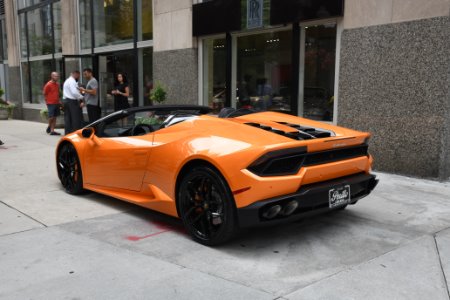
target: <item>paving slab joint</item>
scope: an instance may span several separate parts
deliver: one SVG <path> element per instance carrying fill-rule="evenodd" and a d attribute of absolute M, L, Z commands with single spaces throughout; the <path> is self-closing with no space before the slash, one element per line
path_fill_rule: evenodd
<path fill-rule="evenodd" d="M 448 281 L 447 280 L 443 265 L 440 253 L 436 238 L 437 234 L 436 232 L 433 236 L 435 247 L 436 253 L 438 257 L 439 264 L 443 278 L 444 283 L 446 288 L 448 299 L 450 299 L 450 294 L 449 287 L 447 284 Z"/>
<path fill-rule="evenodd" d="M 44 226 L 44 227 L 48 227 L 47 225 L 36 219 L 32 217 L 24 212 L 23 212 L 12 206 L 2 201 L 0 201 L 0 203 L 1 203 L 10 208 L 22 214 L 32 220 Z"/>

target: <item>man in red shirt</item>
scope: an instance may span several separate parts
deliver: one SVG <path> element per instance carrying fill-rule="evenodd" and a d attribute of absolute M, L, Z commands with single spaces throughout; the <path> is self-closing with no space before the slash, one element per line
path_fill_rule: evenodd
<path fill-rule="evenodd" d="M 56 72 L 51 72 L 51 80 L 46 83 L 43 89 L 43 92 L 47 106 L 48 110 L 48 126 L 46 132 L 51 135 L 60 135 L 60 133 L 54 131 L 56 123 L 56 119 L 60 112 L 60 108 L 61 104 L 60 99 L 60 89 L 58 81 L 60 75 Z"/>

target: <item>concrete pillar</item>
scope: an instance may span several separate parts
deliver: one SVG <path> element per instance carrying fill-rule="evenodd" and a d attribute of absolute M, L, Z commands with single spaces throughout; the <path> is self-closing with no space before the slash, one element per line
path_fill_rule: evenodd
<path fill-rule="evenodd" d="M 61 33 L 62 51 L 63 55 L 74 55 L 79 53 L 79 41 L 78 37 L 79 27 L 79 22 L 77 10 L 77 0 L 65 0 L 61 2 L 61 9 L 62 29 L 61 27 L 62 35 Z M 62 80 L 68 77 L 72 71 L 79 69 L 79 64 L 78 59 L 72 58 L 65 58 L 65 74 L 61 74 Z"/>
<path fill-rule="evenodd" d="M 78 25 L 77 0 L 65 0 L 60 2 L 61 3 L 62 33 L 62 49 L 63 55 L 70 55 L 77 54 L 79 49 L 78 32 Z"/>
<path fill-rule="evenodd" d="M 10 83 L 21 83 L 20 68 L 20 56 L 18 18 L 16 0 L 5 0 L 4 4 L 5 6 L 5 20 L 8 48 L 7 47 L 8 55 L 8 70 L 7 70 Z M 14 112 L 14 118 L 22 119 L 22 101 L 21 84 L 9 84 L 8 88 L 9 98 L 8 100 L 16 104 L 16 108 Z"/>
<path fill-rule="evenodd" d="M 198 104 L 198 53 L 196 47 L 196 40 L 192 35 L 192 0 L 153 0 L 153 29 L 154 43 L 153 66 L 154 82 L 161 82 L 167 89 L 167 103 L 178 104 Z"/>

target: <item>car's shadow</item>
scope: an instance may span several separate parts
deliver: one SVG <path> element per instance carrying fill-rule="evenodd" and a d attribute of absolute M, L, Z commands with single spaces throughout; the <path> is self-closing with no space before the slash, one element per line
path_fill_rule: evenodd
<path fill-rule="evenodd" d="M 333 211 L 320 215 L 301 219 L 290 223 L 286 223 L 261 227 L 245 228 L 239 229 L 235 238 L 228 242 L 215 248 L 229 251 L 235 249 L 242 253 L 243 248 L 257 248 L 269 242 L 275 249 L 277 245 L 283 245 L 303 238 L 308 239 L 313 236 L 322 234 L 325 236 L 333 235 L 337 227 L 344 228 L 362 222 L 351 210 L 351 205 L 349 209 L 342 211 Z M 110 197 L 91 192 L 86 195 L 89 200 L 108 205 L 115 208 L 119 206 L 123 208 L 123 213 L 138 221 L 139 227 L 139 231 L 143 232 L 147 231 L 141 225 L 148 226 L 149 232 L 154 232 L 155 226 L 160 230 L 166 232 L 170 232 L 185 242 L 190 241 L 190 237 L 180 219 L 173 217 Z"/>

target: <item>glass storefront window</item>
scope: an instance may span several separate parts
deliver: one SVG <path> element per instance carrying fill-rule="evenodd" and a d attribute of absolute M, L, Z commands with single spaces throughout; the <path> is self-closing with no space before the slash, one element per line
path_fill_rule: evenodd
<path fill-rule="evenodd" d="M 29 56 L 36 56 L 49 54 L 53 54 L 53 46 L 52 27 L 50 5 L 46 5 L 46 6 L 27 12 L 26 16 L 27 18 L 27 24 L 29 48 Z"/>
<path fill-rule="evenodd" d="M 153 70 L 152 66 L 153 62 L 153 48 L 149 47 L 150 48 L 146 48 L 139 50 L 142 51 L 142 67 L 143 65 L 142 73 L 142 77 L 141 75 L 142 80 L 144 100 L 143 103 L 145 105 L 152 105 L 151 101 L 149 97 L 150 96 L 150 92 L 153 88 Z"/>
<path fill-rule="evenodd" d="M 37 8 L 28 9 L 19 13 L 20 35 L 20 48 L 22 60 L 21 66 L 23 95 L 24 99 L 31 103 L 44 103 L 42 92 L 43 85 L 49 80 L 51 71 L 61 71 L 61 59 L 52 59 L 36 60 L 40 56 L 47 55 L 51 58 L 53 54 L 62 52 L 62 42 L 61 38 L 62 30 L 61 3 L 58 1 L 39 1 L 23 0 L 19 2 L 19 8 L 23 8 L 43 2 L 42 5 Z"/>
<path fill-rule="evenodd" d="M 91 11 L 90 0 L 79 0 L 79 11 L 80 33 L 80 39 L 81 49 L 89 49 L 92 47 L 91 36 L 92 25 L 91 22 Z"/>
<path fill-rule="evenodd" d="M 20 36 L 20 45 L 21 57 L 27 57 L 28 55 L 28 48 L 26 34 L 27 29 L 26 28 L 26 14 L 20 14 L 19 16 Z"/>
<path fill-rule="evenodd" d="M 140 19 L 140 25 L 141 31 L 138 35 L 138 39 L 139 41 L 148 40 L 152 40 L 153 36 L 153 17 L 152 4 L 152 0 L 138 0 L 138 2 L 141 2 Z"/>
<path fill-rule="evenodd" d="M 305 50 L 304 73 L 304 98 L 303 107 L 304 117 L 317 120 L 329 121 L 333 121 L 335 70 L 336 40 L 336 25 L 322 25 L 318 26 L 313 26 L 305 27 Z"/>
<path fill-rule="evenodd" d="M 133 1 L 129 0 L 105 0 L 103 1 L 94 1 L 94 16 L 95 20 L 94 24 L 95 34 L 95 46 L 98 47 L 117 44 L 128 43 L 133 41 L 134 28 L 133 23 Z"/>
<path fill-rule="evenodd" d="M 27 103 L 28 102 L 31 102 L 31 99 L 29 99 L 29 76 L 28 78 L 29 70 L 29 64 L 26 62 L 22 62 L 21 65 L 21 80 L 22 86 L 23 100 L 28 99 Z"/>
<path fill-rule="evenodd" d="M 133 3 L 136 3 L 138 10 L 137 21 L 138 19 L 137 37 L 138 41 L 152 40 L 153 36 L 153 17 L 152 0 L 118 0 L 114 1 L 110 0 L 94 1 L 95 47 L 100 47 L 110 45 L 125 43 L 129 43 L 133 41 L 134 28 L 133 19 Z M 80 31 L 81 49 L 88 49 L 92 47 L 91 36 L 92 25 L 91 20 L 92 9 L 90 4 L 91 0 L 79 0 L 79 11 Z"/>
<path fill-rule="evenodd" d="M 41 60 L 37 61 L 31 61 L 29 65 L 31 74 L 32 74 L 31 79 L 31 103 L 45 103 L 44 97 L 42 91 L 45 84 L 50 78 L 51 71 L 54 71 L 53 67 L 52 60 Z"/>
<path fill-rule="evenodd" d="M 62 30 L 62 26 L 61 21 L 62 23 L 61 14 L 61 3 L 59 2 L 55 2 L 57 3 L 53 3 L 53 16 L 54 28 L 55 48 L 55 53 L 61 53 L 62 51 L 62 43 L 61 38 Z"/>
<path fill-rule="evenodd" d="M 5 20 L 2 20 L 2 29 L 3 27 L 2 33 L 2 37 L 3 43 L 2 41 L 3 49 L 3 56 L 5 60 L 8 60 L 8 43 L 7 38 L 6 27 Z"/>
<path fill-rule="evenodd" d="M 5 23 L 5 19 L 1 19 L 0 22 L 0 26 L 1 34 L 0 39 L 1 37 L 1 47 L 0 52 L 1 50 L 0 57 L 1 55 L 0 59 L 3 61 L 8 59 L 7 42 L 6 28 Z"/>
<path fill-rule="evenodd" d="M 292 84 L 291 80 L 292 68 L 292 31 L 289 30 L 244 36 L 237 38 L 237 68 L 236 81 L 237 79 L 236 104 L 236 108 L 251 108 L 257 110 L 291 111 L 291 88 Z"/>
<path fill-rule="evenodd" d="M 21 9 L 38 4 L 42 2 L 48 1 L 46 0 L 17 0 L 18 4 L 18 9 Z"/>
<path fill-rule="evenodd" d="M 225 106 L 226 92 L 226 42 L 225 38 L 217 38 L 215 39 L 204 39 L 203 44 L 203 103 L 212 108 L 215 113 L 217 113 Z"/>

